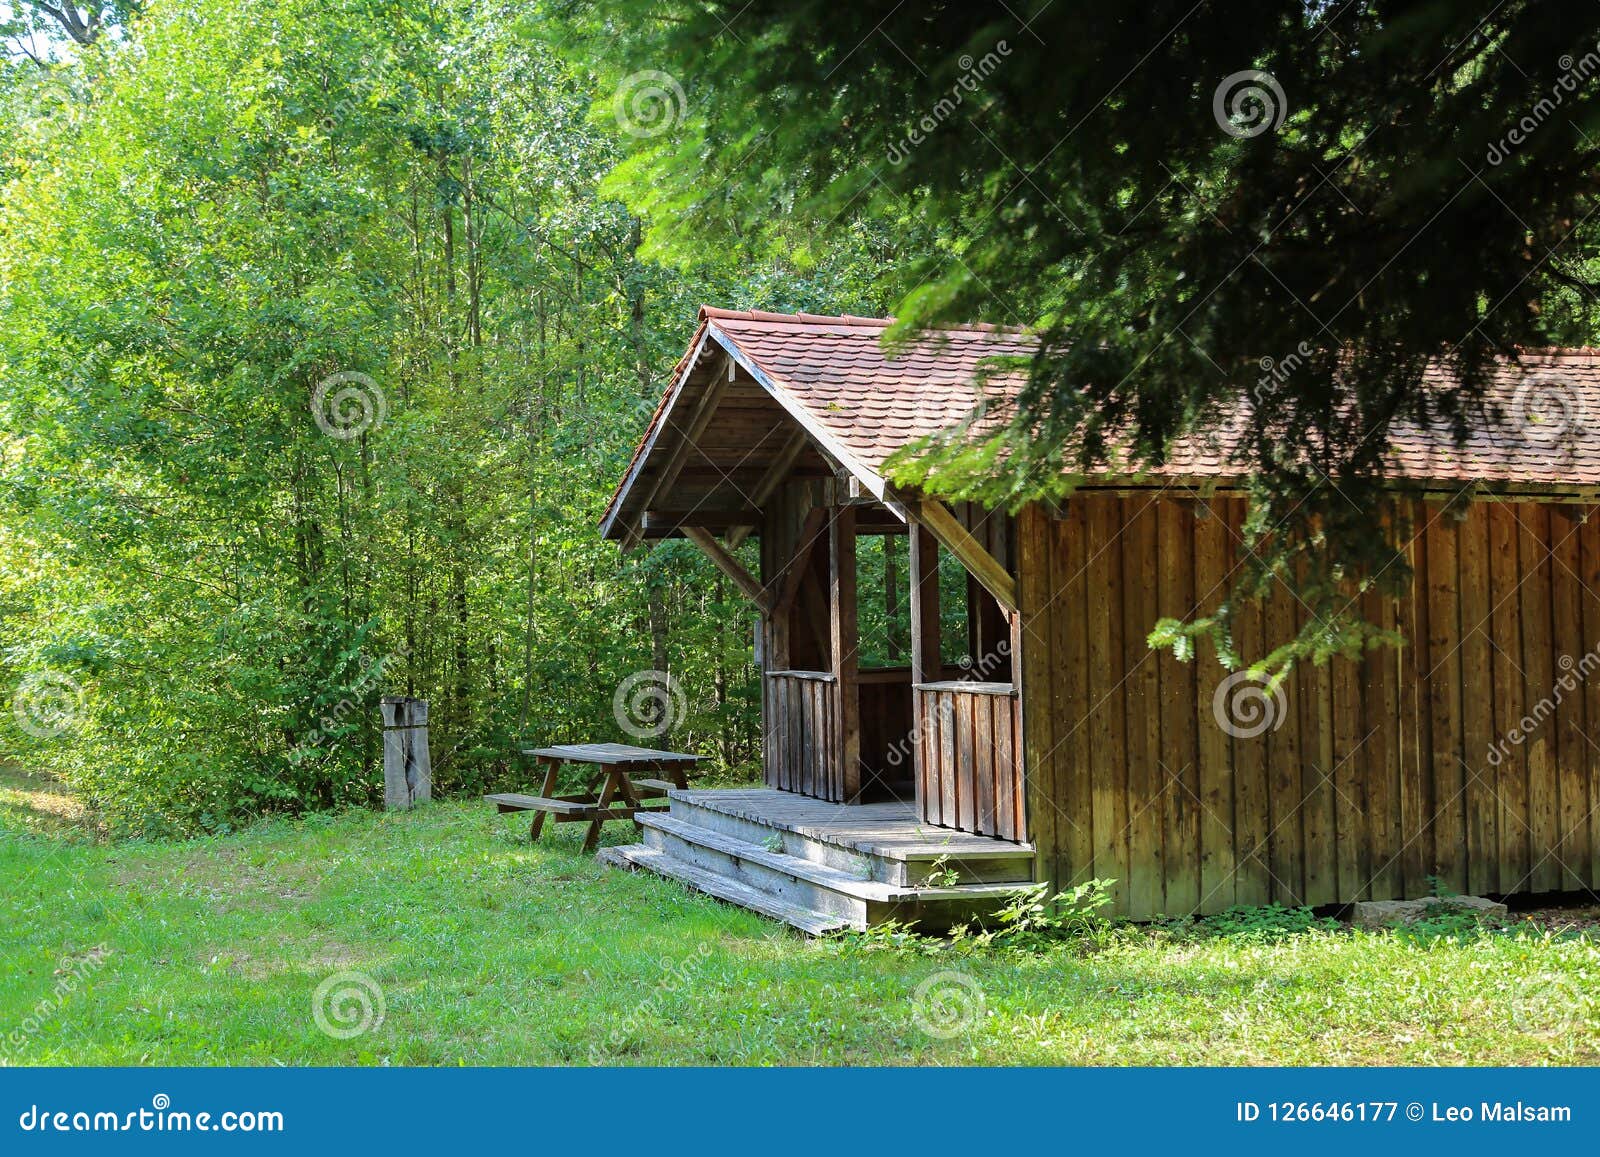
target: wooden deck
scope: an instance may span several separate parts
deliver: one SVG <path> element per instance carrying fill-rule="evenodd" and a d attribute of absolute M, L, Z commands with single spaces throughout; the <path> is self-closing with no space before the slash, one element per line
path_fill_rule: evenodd
<path fill-rule="evenodd" d="M 903 862 L 935 860 L 941 857 L 1027 861 L 1033 858 L 1033 845 L 1000 840 L 932 825 L 919 818 L 915 804 L 907 802 L 885 802 L 855 805 L 842 805 L 767 788 L 674 791 L 672 797 L 703 808 L 884 859 Z"/>

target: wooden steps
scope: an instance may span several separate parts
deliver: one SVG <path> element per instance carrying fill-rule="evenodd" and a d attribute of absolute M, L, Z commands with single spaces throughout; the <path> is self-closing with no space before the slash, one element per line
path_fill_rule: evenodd
<path fill-rule="evenodd" d="M 849 927 L 847 921 L 822 915 L 781 901 L 756 889 L 719 875 L 675 860 L 666 853 L 640 845 L 602 848 L 597 857 L 600 861 L 614 866 L 642 868 L 679 881 L 711 896 L 791 925 L 812 935 L 822 935 Z"/>
<path fill-rule="evenodd" d="M 921 824 L 910 805 L 880 804 L 840 806 L 768 789 L 692 790 L 671 793 L 671 816 L 753 842 L 780 841 L 786 853 L 856 873 L 866 864 L 874 878 L 890 884 L 917 886 L 932 876 L 954 872 L 962 883 L 1030 883 L 1033 878 L 1033 847 Z"/>
<path fill-rule="evenodd" d="M 752 798 L 750 792 L 728 791 L 725 811 L 718 791 L 673 791 L 670 813 L 641 813 L 636 816 L 643 842 L 602 851 L 602 859 L 615 865 L 648 869 L 815 934 L 837 928 L 863 929 L 892 920 L 934 931 L 985 916 L 1006 905 L 1030 880 L 1032 849 L 955 832 L 950 846 L 960 857 L 927 842 L 915 822 L 890 810 L 851 816 L 857 810 L 771 791 L 772 798 Z M 811 808 L 819 821 L 807 836 L 793 830 Z M 1011 878 L 997 881 L 984 877 L 997 870 Z M 837 834 L 848 829 L 855 843 Z M 760 815 L 764 803 L 774 815 Z"/>

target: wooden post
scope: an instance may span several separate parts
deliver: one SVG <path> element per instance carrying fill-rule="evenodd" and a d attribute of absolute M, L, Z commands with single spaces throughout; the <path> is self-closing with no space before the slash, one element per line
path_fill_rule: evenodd
<path fill-rule="evenodd" d="M 881 539 L 884 561 L 884 581 L 886 625 L 886 660 L 893 666 L 900 658 L 900 646 L 897 628 L 899 616 L 897 546 L 897 535 L 884 535 Z"/>
<path fill-rule="evenodd" d="M 838 798 L 844 802 L 856 802 L 861 788 L 858 664 L 858 621 L 856 555 L 856 508 L 852 506 L 833 507 L 829 521 L 830 559 L 830 639 L 839 736 L 835 751 L 839 762 L 837 772 Z"/>
<path fill-rule="evenodd" d="M 931 532 L 921 524 L 913 522 L 909 527 L 909 562 L 912 680 L 914 684 L 938 681 L 942 672 L 940 649 L 940 596 L 938 580 L 938 542 Z"/>
<path fill-rule="evenodd" d="M 431 760 L 428 737 L 428 700 L 391 696 L 382 699 L 383 740 L 385 789 L 384 800 L 385 810 L 404 810 L 431 799 Z"/>

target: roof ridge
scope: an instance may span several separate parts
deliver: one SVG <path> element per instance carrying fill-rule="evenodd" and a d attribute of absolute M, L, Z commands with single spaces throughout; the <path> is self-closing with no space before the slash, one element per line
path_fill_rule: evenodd
<path fill-rule="evenodd" d="M 806 313 L 784 313 L 756 310 L 737 310 L 701 304 L 698 317 L 699 322 L 722 319 L 770 323 L 827 326 L 847 326 L 869 328 L 886 328 L 896 323 L 898 319 L 894 317 L 873 318 L 847 314 L 837 315 L 821 315 Z M 990 323 L 954 323 L 930 327 L 931 331 L 1027 334 L 1023 327 L 998 325 Z"/>
<path fill-rule="evenodd" d="M 805 313 L 784 313 L 756 310 L 738 310 L 702 305 L 699 312 L 699 320 L 725 319 L 780 323 L 823 324 L 885 327 L 895 323 L 895 318 L 871 318 L 852 315 L 820 315 Z"/>

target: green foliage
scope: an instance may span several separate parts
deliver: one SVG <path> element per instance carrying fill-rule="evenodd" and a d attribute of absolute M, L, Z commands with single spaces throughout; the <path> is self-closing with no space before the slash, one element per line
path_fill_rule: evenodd
<path fill-rule="evenodd" d="M 159 6 L 92 48 L 0 74 L 0 693 L 0 751 L 68 780 L 116 832 L 227 831 L 251 816 L 373 802 L 381 781 L 376 699 L 389 692 L 430 698 L 435 781 L 443 794 L 529 785 L 512 752 L 530 743 L 624 738 L 612 694 L 630 672 L 664 669 L 683 691 L 671 729 L 651 741 L 710 754 L 715 774 L 748 773 L 759 753 L 750 607 L 688 544 L 622 557 L 595 527 L 702 302 L 816 310 L 872 307 L 870 238 L 795 262 L 774 249 L 759 268 L 715 252 L 671 274 L 639 257 L 640 221 L 595 188 L 620 155 L 618 126 L 590 68 L 554 50 L 572 26 L 495 1 L 382 6 L 227 0 L 211 6 Z M 72 727 L 45 737 L 17 726 L 10 697 L 42 672 L 73 680 Z M 382 419 L 351 424 L 317 393 L 336 374 Z"/>
<path fill-rule="evenodd" d="M 1027 951 L 1039 951 L 1064 941 L 1087 948 L 1105 948 L 1117 931 L 1117 923 L 1105 915 L 1104 910 L 1112 904 L 1114 879 L 1093 879 L 1051 896 L 1044 884 L 1023 890 L 1011 904 L 997 912 L 991 927 L 966 930 L 965 938 L 980 946 Z"/>
<path fill-rule="evenodd" d="M 1037 953 L 1061 947 L 1086 952 L 1100 950 L 1111 944 L 1126 926 L 1106 916 L 1104 911 L 1112 902 L 1111 888 L 1115 881 L 1095 879 L 1051 896 L 1045 884 L 1021 888 L 1011 901 L 987 918 L 954 928 L 947 937 L 926 935 L 899 921 L 887 921 L 863 931 L 847 931 L 836 937 L 851 951 L 890 952 L 905 956 L 936 956 L 1006 952 Z M 944 874 L 942 857 L 928 880 L 931 887 L 957 882 Z"/>
<path fill-rule="evenodd" d="M 1394 931 L 1397 936 L 1410 941 L 1424 944 L 1445 939 L 1455 943 L 1466 943 L 1488 935 L 1503 934 L 1519 935 L 1527 933 L 1503 918 L 1447 900 L 1429 905 L 1417 919 L 1397 926 Z"/>
<path fill-rule="evenodd" d="M 1263 660 L 1238 654 L 1231 625 L 1239 607 L 1287 584 L 1310 611 L 1294 643 L 1264 662 L 1272 669 L 1397 641 L 1362 616 L 1362 588 L 1395 595 L 1410 583 L 1403 505 L 1388 485 L 1391 428 L 1404 421 L 1463 434 L 1469 421 L 1485 419 L 1482 388 L 1494 359 L 1533 346 L 1590 342 L 1597 326 L 1590 140 L 1600 133 L 1600 88 L 1593 81 L 1600 16 L 1593 8 L 1515 0 L 1484 11 L 1446 0 L 1325 4 L 1253 0 L 1214 4 L 1197 20 L 1188 0 L 1160 0 L 1135 6 L 1049 3 L 924 7 L 877 0 L 843 7 L 818 0 L 633 4 L 633 61 L 683 78 L 689 110 L 679 130 L 644 141 L 611 180 L 650 219 L 649 252 L 683 256 L 713 246 L 872 221 L 923 231 L 925 241 L 897 271 L 899 334 L 942 323 L 988 321 L 1034 328 L 1043 342 L 1015 412 L 975 440 L 959 429 L 899 458 L 895 479 L 1001 505 L 1064 495 L 1089 472 L 1139 474 L 1167 463 L 1179 438 L 1226 423 L 1241 441 L 1236 465 L 1254 498 L 1241 549 L 1242 579 L 1215 614 L 1158 629 L 1154 642 L 1188 655 L 1202 635 L 1230 667 Z M 1429 360 L 1445 360 L 1462 386 L 1438 390 L 1423 380 Z"/>
<path fill-rule="evenodd" d="M 1214 915 L 1204 917 L 1197 921 L 1197 927 L 1204 935 L 1239 940 L 1270 942 L 1314 932 L 1332 933 L 1342 931 L 1344 927 L 1332 917 L 1317 917 L 1310 907 L 1288 907 L 1275 903 L 1267 906 L 1234 906 Z"/>

